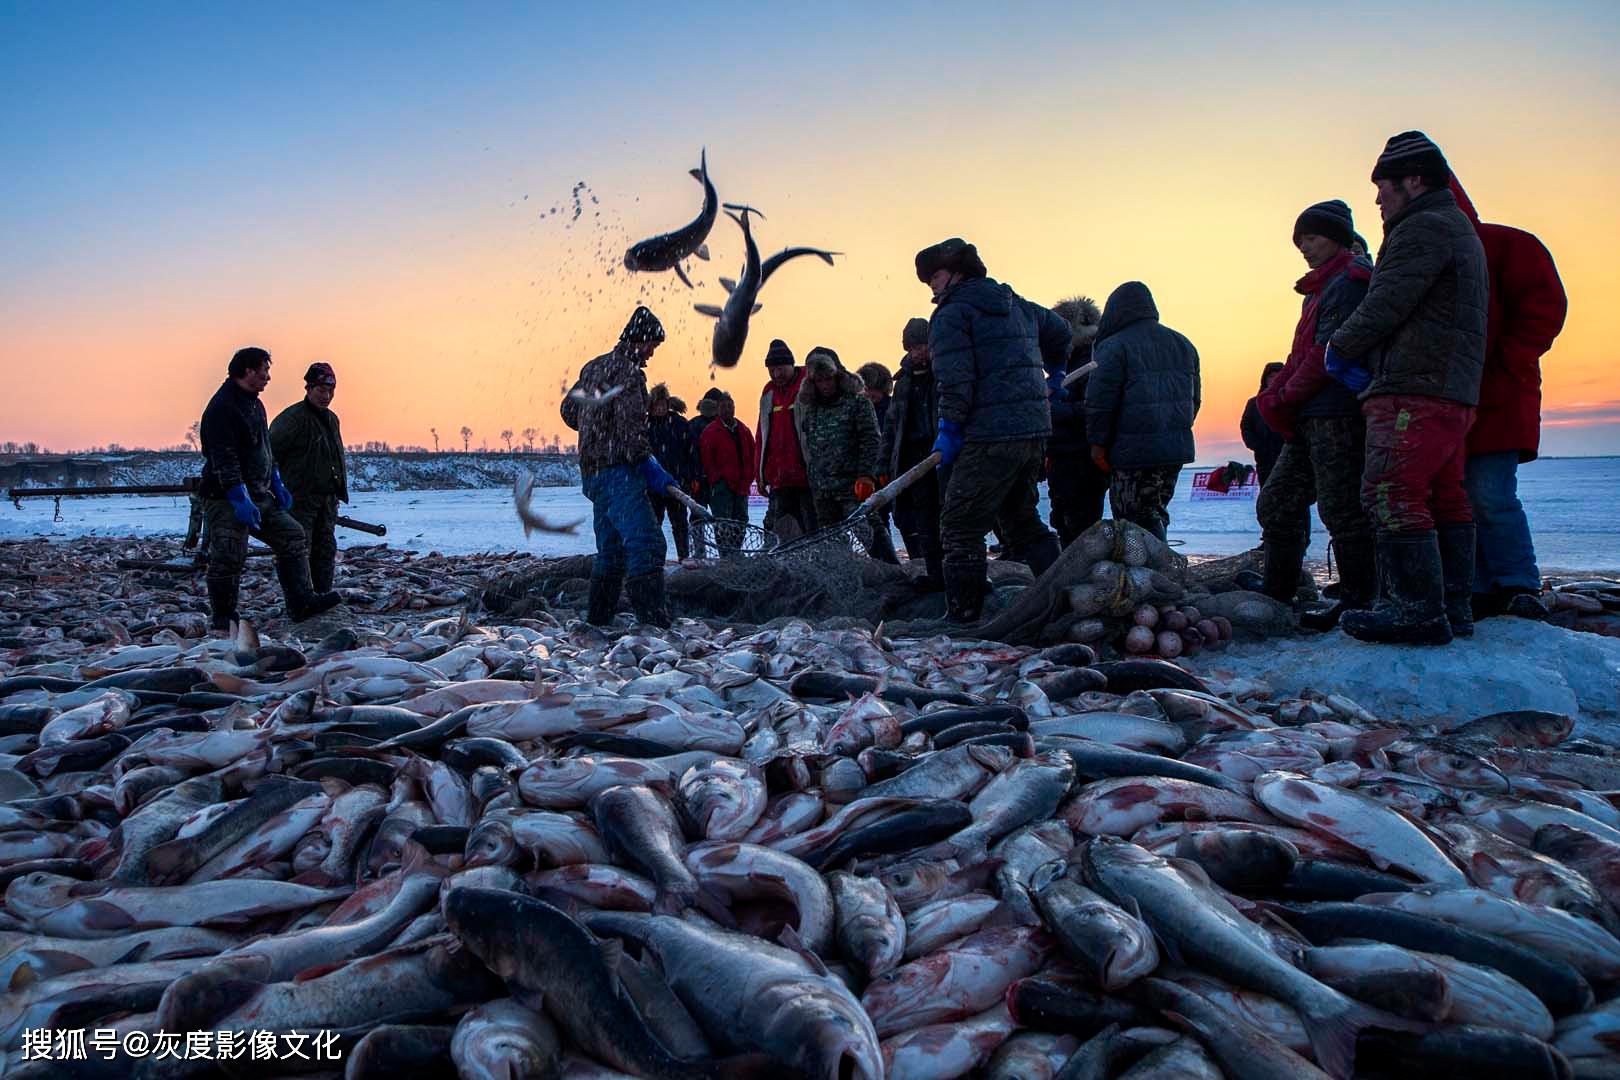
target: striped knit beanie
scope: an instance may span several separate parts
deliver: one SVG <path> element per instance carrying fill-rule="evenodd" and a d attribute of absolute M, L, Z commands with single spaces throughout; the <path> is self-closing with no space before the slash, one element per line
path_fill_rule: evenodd
<path fill-rule="evenodd" d="M 1439 147 L 1423 133 L 1415 130 L 1397 134 L 1389 139 L 1372 172 L 1371 179 L 1375 182 L 1382 179 L 1399 180 L 1407 176 L 1431 176 L 1437 178 L 1443 174 L 1445 179 L 1442 184 L 1449 181 L 1450 173 L 1449 165 Z"/>
<path fill-rule="evenodd" d="M 1293 230 L 1293 242 L 1297 245 L 1301 236 L 1307 234 L 1314 234 L 1333 240 L 1348 249 L 1354 237 L 1352 210 L 1344 201 L 1335 199 L 1314 204 L 1302 212 L 1296 220 Z"/>
<path fill-rule="evenodd" d="M 781 339 L 773 339 L 769 344 L 765 358 L 765 363 L 768 368 L 781 365 L 794 365 L 796 360 L 789 346 Z"/>

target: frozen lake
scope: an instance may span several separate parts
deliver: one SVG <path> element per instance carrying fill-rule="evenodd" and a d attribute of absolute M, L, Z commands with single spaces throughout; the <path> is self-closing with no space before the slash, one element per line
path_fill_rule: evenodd
<path fill-rule="evenodd" d="M 536 488 L 532 505 L 550 521 L 582 521 L 575 535 L 536 535 L 525 539 L 508 490 L 461 490 L 362 493 L 344 510 L 349 516 L 389 526 L 388 542 L 394 546 L 446 554 L 507 551 L 540 554 L 585 553 L 594 549 L 589 504 L 578 488 Z M 1528 511 L 1542 567 L 1620 572 L 1620 458 L 1542 459 L 1520 468 L 1520 493 Z M 0 540 L 37 536 L 184 536 L 188 510 L 185 498 L 116 496 L 62 500 L 60 521 L 54 521 L 51 499 L 23 499 L 22 508 L 0 507 Z M 1192 500 L 1192 468 L 1184 469 L 1171 510 L 1170 536 L 1186 554 L 1233 554 L 1252 548 L 1259 540 L 1252 499 Z M 1316 520 L 1311 556 L 1324 557 L 1327 537 Z M 365 534 L 339 530 L 340 545 L 376 542 Z M 763 502 L 756 498 L 750 519 L 758 524 L 763 515 Z"/>

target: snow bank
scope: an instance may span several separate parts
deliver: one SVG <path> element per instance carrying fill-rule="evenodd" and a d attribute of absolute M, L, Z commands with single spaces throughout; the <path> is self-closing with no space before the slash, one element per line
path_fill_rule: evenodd
<path fill-rule="evenodd" d="M 1613 741 L 1620 736 L 1620 640 L 1517 619 L 1497 618 L 1479 623 L 1474 637 L 1443 648 L 1362 644 L 1341 632 L 1241 645 L 1183 660 L 1183 664 L 1218 687 L 1242 693 L 1250 688 L 1291 695 L 1310 689 L 1347 695 L 1379 717 L 1452 726 L 1492 712 L 1514 709 L 1539 709 L 1576 716 L 1577 733 Z"/>

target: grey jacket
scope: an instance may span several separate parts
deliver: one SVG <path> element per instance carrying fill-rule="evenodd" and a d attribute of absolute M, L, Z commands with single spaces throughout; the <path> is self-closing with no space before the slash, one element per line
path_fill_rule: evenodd
<path fill-rule="evenodd" d="M 1048 437 L 1052 432 L 1045 377 L 1045 364 L 1061 365 L 1067 359 L 1072 331 L 1066 322 L 1051 311 L 1018 296 L 1011 288 L 986 277 L 963 281 L 944 292 L 930 321 L 930 349 L 939 397 L 939 417 L 962 425 L 966 442 L 1000 442 Z"/>
<path fill-rule="evenodd" d="M 1332 347 L 1347 358 L 1362 358 L 1373 379 L 1361 396 L 1414 395 L 1438 397 L 1471 406 L 1477 405 L 1484 362 L 1490 284 L 1484 249 L 1473 226 L 1448 189 L 1421 194 L 1385 228 L 1385 237 L 1364 299 L 1331 336 Z"/>
<path fill-rule="evenodd" d="M 1200 366 L 1197 351 L 1184 336 L 1160 324 L 1158 312 L 1148 287 L 1140 282 L 1128 282 L 1115 289 L 1106 303 L 1092 355 L 1097 364 L 1086 386 L 1086 432 L 1091 444 L 1107 447 L 1110 465 L 1116 469 L 1134 469 L 1187 464 L 1196 457 L 1192 425 L 1201 406 Z"/>

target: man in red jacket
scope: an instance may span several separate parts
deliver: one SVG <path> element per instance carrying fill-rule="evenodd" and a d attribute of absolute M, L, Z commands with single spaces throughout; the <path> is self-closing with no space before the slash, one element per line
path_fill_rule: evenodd
<path fill-rule="evenodd" d="M 1467 440 L 1464 486 L 1472 505 L 1477 533 L 1473 606 L 1475 619 L 1501 614 L 1543 620 L 1547 613 L 1539 598 L 1541 583 L 1528 521 L 1516 491 L 1517 467 L 1538 457 L 1540 417 L 1540 360 L 1561 330 L 1567 313 L 1567 298 L 1550 253 L 1533 234 L 1503 225 L 1482 223 L 1462 187 L 1453 176 L 1450 189 L 1476 229 L 1486 253 L 1490 287 L 1485 364 L 1475 422 Z"/>
<path fill-rule="evenodd" d="M 764 525 L 787 541 L 813 531 L 817 528 L 806 464 L 793 409 L 805 378 L 805 370 L 797 366 L 792 351 L 784 341 L 775 338 L 769 345 L 765 359 L 770 378 L 762 393 L 758 426 L 758 484 L 760 492 L 770 499 Z"/>
<path fill-rule="evenodd" d="M 735 418 L 735 404 L 730 394 L 721 393 L 717 419 L 706 426 L 700 439 L 700 452 L 705 478 L 710 490 L 710 508 L 717 521 L 734 521 L 746 523 L 748 519 L 748 494 L 755 455 L 755 442 L 748 428 Z M 716 541 L 723 550 L 735 550 L 737 546 L 736 531 L 722 527 L 716 529 Z"/>

